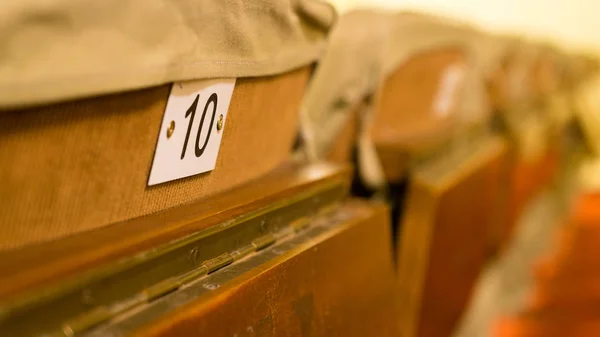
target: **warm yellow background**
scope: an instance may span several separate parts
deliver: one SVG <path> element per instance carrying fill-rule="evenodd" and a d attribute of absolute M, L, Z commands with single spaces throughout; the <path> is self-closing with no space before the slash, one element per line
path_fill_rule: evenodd
<path fill-rule="evenodd" d="M 580 50 L 589 50 L 600 54 L 600 0 L 331 0 L 341 12 L 356 7 L 376 7 L 400 9 L 422 10 L 442 15 L 461 18 L 491 30 L 502 32 L 516 33 L 554 42 L 566 48 Z"/>

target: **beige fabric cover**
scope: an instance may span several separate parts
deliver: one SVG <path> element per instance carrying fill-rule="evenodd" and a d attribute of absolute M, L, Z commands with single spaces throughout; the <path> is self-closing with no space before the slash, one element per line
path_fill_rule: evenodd
<path fill-rule="evenodd" d="M 0 3 L 0 109 L 59 101 L 158 85 L 180 80 L 204 78 L 245 77 L 277 74 L 309 64 L 318 58 L 323 48 L 325 34 L 335 18 L 335 12 L 331 6 L 318 0 L 101 0 L 7 0 Z"/>
<path fill-rule="evenodd" d="M 462 121 L 466 123 L 475 122 L 485 117 L 484 113 L 486 102 L 484 79 L 492 73 L 507 45 L 505 40 L 491 38 L 474 30 L 470 27 L 434 17 L 411 13 L 382 12 L 371 10 L 356 10 L 341 16 L 331 33 L 328 47 L 315 72 L 304 100 L 301 112 L 301 125 L 307 156 L 313 160 L 322 159 L 329 151 L 331 144 L 345 123 L 352 108 L 375 93 L 382 80 L 412 57 L 434 48 L 455 47 L 463 48 L 469 59 L 469 67 L 465 75 L 460 108 Z M 365 183 L 375 188 L 383 186 L 384 178 L 373 147 L 367 136 L 373 100 L 360 111 L 361 125 L 358 138 L 359 172 Z"/>
<path fill-rule="evenodd" d="M 359 129 L 359 172 L 370 186 L 382 186 L 383 178 L 373 146 L 366 138 L 372 104 L 360 104 L 364 100 L 373 95 L 381 82 L 384 71 L 383 66 L 390 33 L 390 22 L 388 14 L 359 11 L 353 11 L 342 16 L 331 31 L 327 48 L 314 73 L 302 103 L 300 123 L 306 154 L 310 160 L 324 160 L 338 135 L 348 120 L 353 109 L 358 109 Z M 366 176 L 362 175 L 365 171 L 371 173 Z"/>

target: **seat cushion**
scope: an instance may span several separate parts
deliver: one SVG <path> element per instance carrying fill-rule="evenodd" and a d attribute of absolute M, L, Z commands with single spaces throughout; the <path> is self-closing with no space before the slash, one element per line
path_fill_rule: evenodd
<path fill-rule="evenodd" d="M 332 6 L 321 0 L 264 0 L 260 1 L 230 0 L 143 0 L 69 1 L 24 0 L 16 2 L 0 2 L 0 48 L 3 52 L 0 61 L 0 109 L 36 105 L 144 88 L 179 81 L 206 78 L 232 78 L 275 75 L 313 63 L 318 59 L 326 42 L 326 35 L 336 16 Z"/>

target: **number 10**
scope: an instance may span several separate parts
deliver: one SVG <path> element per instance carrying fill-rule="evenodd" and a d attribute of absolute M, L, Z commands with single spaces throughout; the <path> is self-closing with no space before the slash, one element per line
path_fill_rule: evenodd
<path fill-rule="evenodd" d="M 209 140 L 212 130 L 216 114 L 217 105 L 218 97 L 216 93 L 212 93 L 208 99 L 205 105 L 197 133 L 195 148 L 195 153 L 196 157 L 200 157 L 204 152 Z M 189 122 L 185 139 L 181 155 L 181 159 L 183 160 L 185 156 L 188 142 L 192 127 L 199 99 L 199 95 L 198 93 L 192 105 L 188 109 L 185 114 L 186 119 L 191 113 L 191 117 Z M 201 132 L 205 119 L 207 110 L 210 103 L 213 103 L 213 109 L 207 136 L 202 147 L 199 147 Z"/>

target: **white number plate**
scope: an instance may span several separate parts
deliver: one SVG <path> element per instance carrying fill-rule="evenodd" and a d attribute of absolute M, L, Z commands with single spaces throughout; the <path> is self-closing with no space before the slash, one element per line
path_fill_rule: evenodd
<path fill-rule="evenodd" d="M 214 170 L 219 150 L 222 136 L 226 123 L 227 114 L 235 83 L 235 79 L 189 81 L 174 83 L 167 103 L 159 135 L 148 182 L 149 186 Z"/>

